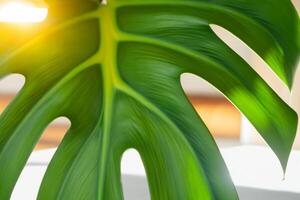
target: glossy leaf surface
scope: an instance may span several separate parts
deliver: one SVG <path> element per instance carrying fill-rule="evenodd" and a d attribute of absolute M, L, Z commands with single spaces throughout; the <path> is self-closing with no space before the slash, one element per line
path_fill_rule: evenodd
<path fill-rule="evenodd" d="M 209 200 L 207 199 L 233 200 L 238 198 L 224 162 L 212 137 L 186 97 L 180 83 L 180 74 L 187 72 L 192 73 L 204 79 L 221 91 L 249 119 L 276 154 L 285 168 L 295 135 L 297 123 L 296 113 L 281 99 L 250 66 L 215 35 L 209 25 L 216 24 L 225 28 L 240 38 L 268 63 L 274 72 L 291 88 L 293 77 L 299 54 L 299 18 L 290 1 L 284 0 L 112 0 L 105 4 L 90 0 L 48 0 L 49 16 L 45 23 L 36 26 L 31 33 L 16 40 L 12 39 L 13 25 L 1 24 L 0 50 L 1 54 L 0 78 L 15 72 L 26 76 L 26 85 L 1 116 L 0 121 L 0 199 L 9 199 L 18 177 L 35 145 L 48 124 L 59 116 L 65 116 L 70 119 L 72 125 L 59 147 L 48 168 L 39 192 L 38 199 L 44 200 L 61 199 L 85 199 L 114 200 L 123 198 L 120 179 L 120 159 L 125 150 L 132 147 L 138 150 L 143 160 L 147 175 L 152 199 Z"/>

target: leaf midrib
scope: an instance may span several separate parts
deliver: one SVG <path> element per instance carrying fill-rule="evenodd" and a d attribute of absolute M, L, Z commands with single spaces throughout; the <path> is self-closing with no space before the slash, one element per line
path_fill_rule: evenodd
<path fill-rule="evenodd" d="M 105 101 L 104 105 L 105 113 L 111 113 L 113 101 L 114 101 L 113 94 L 117 89 L 133 97 L 148 108 L 166 120 L 169 120 L 167 116 L 158 109 L 157 109 L 155 105 L 150 102 L 144 97 L 136 92 L 128 85 L 121 78 L 117 68 L 116 63 L 110 63 L 117 60 L 114 55 L 117 51 L 116 43 L 121 41 L 126 42 L 133 41 L 143 43 L 148 43 L 163 48 L 169 49 L 194 58 L 199 59 L 221 69 L 219 65 L 212 60 L 193 51 L 185 48 L 179 45 L 173 44 L 169 42 L 145 36 L 142 37 L 138 35 L 134 34 L 125 33 L 119 30 L 115 20 L 116 16 L 110 16 L 111 13 L 115 14 L 116 12 L 110 12 L 111 10 L 125 6 L 134 6 L 137 2 L 131 3 L 119 3 L 116 7 L 100 6 L 100 8 L 95 11 L 89 12 L 58 25 L 44 33 L 40 36 L 29 42 L 11 55 L 12 56 L 36 43 L 42 38 L 46 37 L 50 34 L 59 30 L 61 30 L 73 24 L 94 18 L 99 20 L 99 25 L 102 41 L 98 51 L 88 59 L 67 74 L 56 84 L 52 88 L 56 88 L 63 84 L 86 68 L 96 64 L 103 64 L 102 68 L 103 72 L 104 82 Z M 104 144 L 106 150 L 109 138 L 106 136 L 109 132 L 109 123 L 111 116 L 104 116 L 106 127 L 103 135 L 105 135 Z M 26 116 L 30 115 L 35 110 L 34 108 L 42 104 L 44 98 L 46 98 L 51 94 L 51 90 L 41 98 L 31 111 Z M 137 5 L 167 5 L 170 3 L 149 2 L 151 3 L 140 3 Z M 183 4 L 187 4 L 190 6 L 198 5 L 199 3 L 188 2 Z M 112 25 L 109 29 L 103 25 Z M 108 49 L 111 49 L 110 53 L 104 52 Z M 169 5 L 177 4 L 179 2 L 173 2 Z"/>
<path fill-rule="evenodd" d="M 120 37 L 113 39 L 113 35 L 109 34 L 119 32 L 115 20 L 116 16 L 102 17 L 105 16 L 101 11 L 105 10 L 102 6 L 96 11 L 90 12 L 68 21 L 52 29 L 46 34 L 42 33 L 41 37 L 47 37 L 47 35 L 64 28 L 72 24 L 89 19 L 98 18 L 100 27 L 103 39 L 102 41 L 110 41 L 105 45 L 100 47 L 98 52 L 90 57 L 87 61 L 90 64 L 83 67 L 83 63 L 70 72 L 63 78 L 42 98 L 38 102 L 26 116 L 23 121 L 29 116 L 36 109 L 43 103 L 43 99 L 47 98 L 55 88 L 64 83 L 72 77 L 80 73 L 84 68 L 89 67 L 95 64 L 101 64 L 102 59 L 102 67 L 104 79 L 104 91 L 105 95 L 104 108 L 104 126 L 103 137 L 101 141 L 104 145 L 102 151 L 104 156 L 101 157 L 101 164 L 105 165 L 107 158 L 107 151 L 109 143 L 109 133 L 111 121 L 111 113 L 114 100 L 114 94 L 116 90 L 120 90 L 126 94 L 139 102 L 150 110 L 158 115 L 170 125 L 181 132 L 179 128 L 160 110 L 151 102 L 133 89 L 120 78 L 120 75 L 117 71 L 117 67 L 116 63 L 112 64 L 111 62 L 116 60 L 115 53 L 116 55 L 117 50 L 115 46 L 117 42 L 126 35 L 116 37 Z M 164 44 L 173 50 L 175 49 L 197 57 L 199 58 L 200 56 L 192 51 L 170 43 L 165 42 Z M 103 190 L 105 166 L 101 166 L 99 171 L 100 177 L 98 182 L 99 194 L 103 194 Z M 8 59 L 14 56 L 14 55 L 39 41 L 39 36 L 25 45 L 9 56 Z M 132 4 L 120 3 L 114 9 L 126 6 L 135 6 L 138 2 L 133 2 Z M 115 24 L 108 34 L 107 32 L 107 26 L 104 30 L 103 28 L 105 24 Z M 201 58 L 214 65 L 218 65 L 212 60 L 201 56 Z M 143 37 L 142 42 L 151 41 L 158 44 L 158 41 L 157 41 Z M 110 53 L 102 53 L 111 47 Z M 158 2 L 154 2 L 152 5 L 163 5 Z M 151 5 L 149 3 L 141 3 L 138 5 Z M 170 4 L 181 4 L 178 2 L 171 2 Z M 116 71 L 111 71 L 108 66 L 110 66 Z M 191 5 L 191 2 L 185 4 Z M 114 14 L 117 12 L 109 12 Z M 194 2 L 193 6 L 197 4 Z M 115 44 L 111 45 L 113 41 Z M 110 55 L 108 57 L 103 55 Z M 167 5 L 164 1 L 164 5 Z M 106 21 L 110 19 L 110 22 Z M 130 41 L 125 39 L 124 41 Z M 101 199 L 100 195 L 98 198 Z M 130 38 L 135 38 L 135 36 Z"/>
<path fill-rule="evenodd" d="M 116 90 L 122 92 L 130 97 L 134 99 L 142 105 L 158 116 L 164 121 L 171 127 L 175 130 L 181 133 L 182 132 L 173 121 L 169 119 L 167 115 L 160 110 L 155 105 L 142 95 L 140 94 L 123 81 L 118 71 L 117 60 L 117 45 L 121 40 L 122 36 L 120 30 L 117 28 L 115 15 L 113 17 L 114 12 L 110 12 L 109 8 L 104 7 L 101 13 L 102 18 L 99 19 L 99 26 L 101 34 L 101 46 L 99 52 L 102 52 L 101 55 L 103 59 L 102 65 L 100 65 L 103 72 L 104 82 L 104 100 L 103 104 L 104 110 L 104 121 L 103 130 L 101 141 L 103 147 L 101 153 L 99 172 L 98 179 L 98 187 L 99 191 L 98 195 L 104 194 L 104 186 L 105 174 L 108 152 L 109 145 L 110 139 L 110 128 L 112 117 L 112 112 L 115 99 Z M 181 138 L 187 142 L 188 142 L 185 137 Z M 98 196 L 99 200 L 103 196 Z M 192 148 L 190 152 L 194 152 Z M 198 164 L 202 168 L 201 164 L 199 163 Z"/>
<path fill-rule="evenodd" d="M 36 43 L 42 38 L 46 37 L 50 34 L 63 29 L 70 25 L 90 19 L 98 19 L 101 36 L 104 36 L 102 40 L 103 44 L 108 43 L 105 45 L 100 46 L 98 51 L 87 60 L 90 65 L 99 64 L 103 63 L 102 69 L 104 73 L 103 75 L 105 79 L 104 83 L 106 85 L 104 89 L 105 93 L 106 102 L 104 107 L 106 111 L 105 113 L 111 113 L 112 102 L 114 101 L 113 96 L 114 90 L 119 89 L 125 93 L 133 95 L 141 102 L 145 102 L 147 100 L 140 95 L 134 95 L 133 91 L 120 77 L 116 64 L 111 65 L 110 61 L 117 61 L 115 56 L 110 57 L 111 59 L 103 55 L 112 55 L 116 53 L 116 45 L 117 41 L 129 42 L 131 41 L 143 43 L 147 43 L 176 51 L 182 54 L 190 56 L 199 60 L 199 59 L 221 69 L 221 67 L 211 59 L 196 53 L 179 45 L 173 44 L 164 40 L 161 40 L 144 36 L 142 37 L 138 35 L 134 34 L 125 33 L 119 30 L 115 20 L 116 16 L 110 16 L 111 13 L 116 14 L 116 10 L 121 7 L 132 6 L 157 5 L 173 5 L 198 6 L 201 4 L 209 5 L 207 3 L 191 2 L 146 2 L 148 3 L 135 1 L 129 2 L 118 1 L 115 6 L 113 3 L 112 6 L 105 5 L 100 6 L 97 10 L 89 12 L 67 21 L 67 22 L 60 24 L 42 34 L 38 37 L 29 42 L 16 51 L 11 54 L 8 59 L 14 56 L 14 55 Z M 77 75 L 85 68 L 90 66 L 80 67 L 83 63 L 82 63 L 66 75 L 58 82 L 65 82 L 68 78 Z M 112 25 L 110 29 L 104 28 L 105 23 Z M 155 106 L 150 102 L 146 107 L 151 107 L 152 110 Z M 106 116 L 104 121 L 110 122 L 110 116 Z M 114 71 L 106 70 L 110 67 L 103 67 L 104 66 L 111 66 Z M 112 49 L 111 54 L 104 52 L 108 49 Z M 104 129 L 108 129 L 109 124 L 107 124 Z M 217 8 L 220 6 L 214 6 L 208 5 Z M 53 88 L 57 85 L 61 84 L 54 84 Z M 158 108 L 156 112 L 161 112 Z M 105 136 L 107 131 L 103 131 Z M 40 104 L 37 103 L 35 107 L 36 107 Z M 110 33 L 106 33 L 108 29 Z M 105 144 L 109 144 L 108 140 Z M 114 13 L 109 11 L 114 10 Z M 235 14 L 239 14 L 236 11 Z M 114 44 L 110 43 L 114 41 Z M 46 99 L 47 95 L 44 95 Z M 30 111 L 27 115 L 30 115 Z M 39 102 L 43 99 L 42 97 Z M 72 74 L 71 76 L 67 75 Z"/>

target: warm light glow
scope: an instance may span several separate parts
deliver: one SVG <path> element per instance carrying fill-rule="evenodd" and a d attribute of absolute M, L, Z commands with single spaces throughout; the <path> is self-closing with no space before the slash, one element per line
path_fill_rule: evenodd
<path fill-rule="evenodd" d="M 33 5 L 28 3 L 18 2 L 8 2 L 10 3 L 2 4 L 0 6 L 0 22 L 21 23 L 33 23 L 42 22 L 47 16 L 48 11 L 47 8 L 41 7 L 37 7 Z"/>

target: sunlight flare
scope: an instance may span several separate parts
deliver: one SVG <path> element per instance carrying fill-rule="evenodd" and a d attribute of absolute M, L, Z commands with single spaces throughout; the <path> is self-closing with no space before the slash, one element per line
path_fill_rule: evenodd
<path fill-rule="evenodd" d="M 0 5 L 0 22 L 17 23 L 35 23 L 42 22 L 46 18 L 48 13 L 48 9 L 45 7 L 37 7 L 33 4 L 21 2 L 9 2 L 4 4 Z"/>

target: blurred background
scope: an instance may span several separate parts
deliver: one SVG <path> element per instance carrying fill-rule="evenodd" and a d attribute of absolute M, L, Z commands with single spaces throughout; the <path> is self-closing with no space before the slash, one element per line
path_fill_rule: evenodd
<path fill-rule="evenodd" d="M 214 136 L 221 147 L 232 146 L 244 144 L 254 144 L 265 145 L 263 140 L 247 120 L 219 91 L 200 78 L 190 74 L 183 74 L 181 78 L 182 85 L 191 102 Z M 293 89 L 291 94 L 287 87 L 283 84 L 257 55 L 242 42 L 230 33 L 218 26 L 212 26 L 213 29 L 221 39 L 225 42 L 248 62 L 274 89 L 278 94 L 300 114 L 300 64 L 298 68 Z M 59 144 L 70 124 L 68 120 L 61 118 L 56 120 L 49 125 L 36 147 L 36 149 L 43 149 L 55 147 Z M 2 112 L 20 89 L 24 83 L 24 78 L 19 75 L 11 75 L 0 80 L 0 112 Z M 295 143 L 295 148 L 300 148 L 300 127 L 298 130 L 298 137 Z M 300 12 L 300 0 L 293 0 L 299 14 Z"/>

